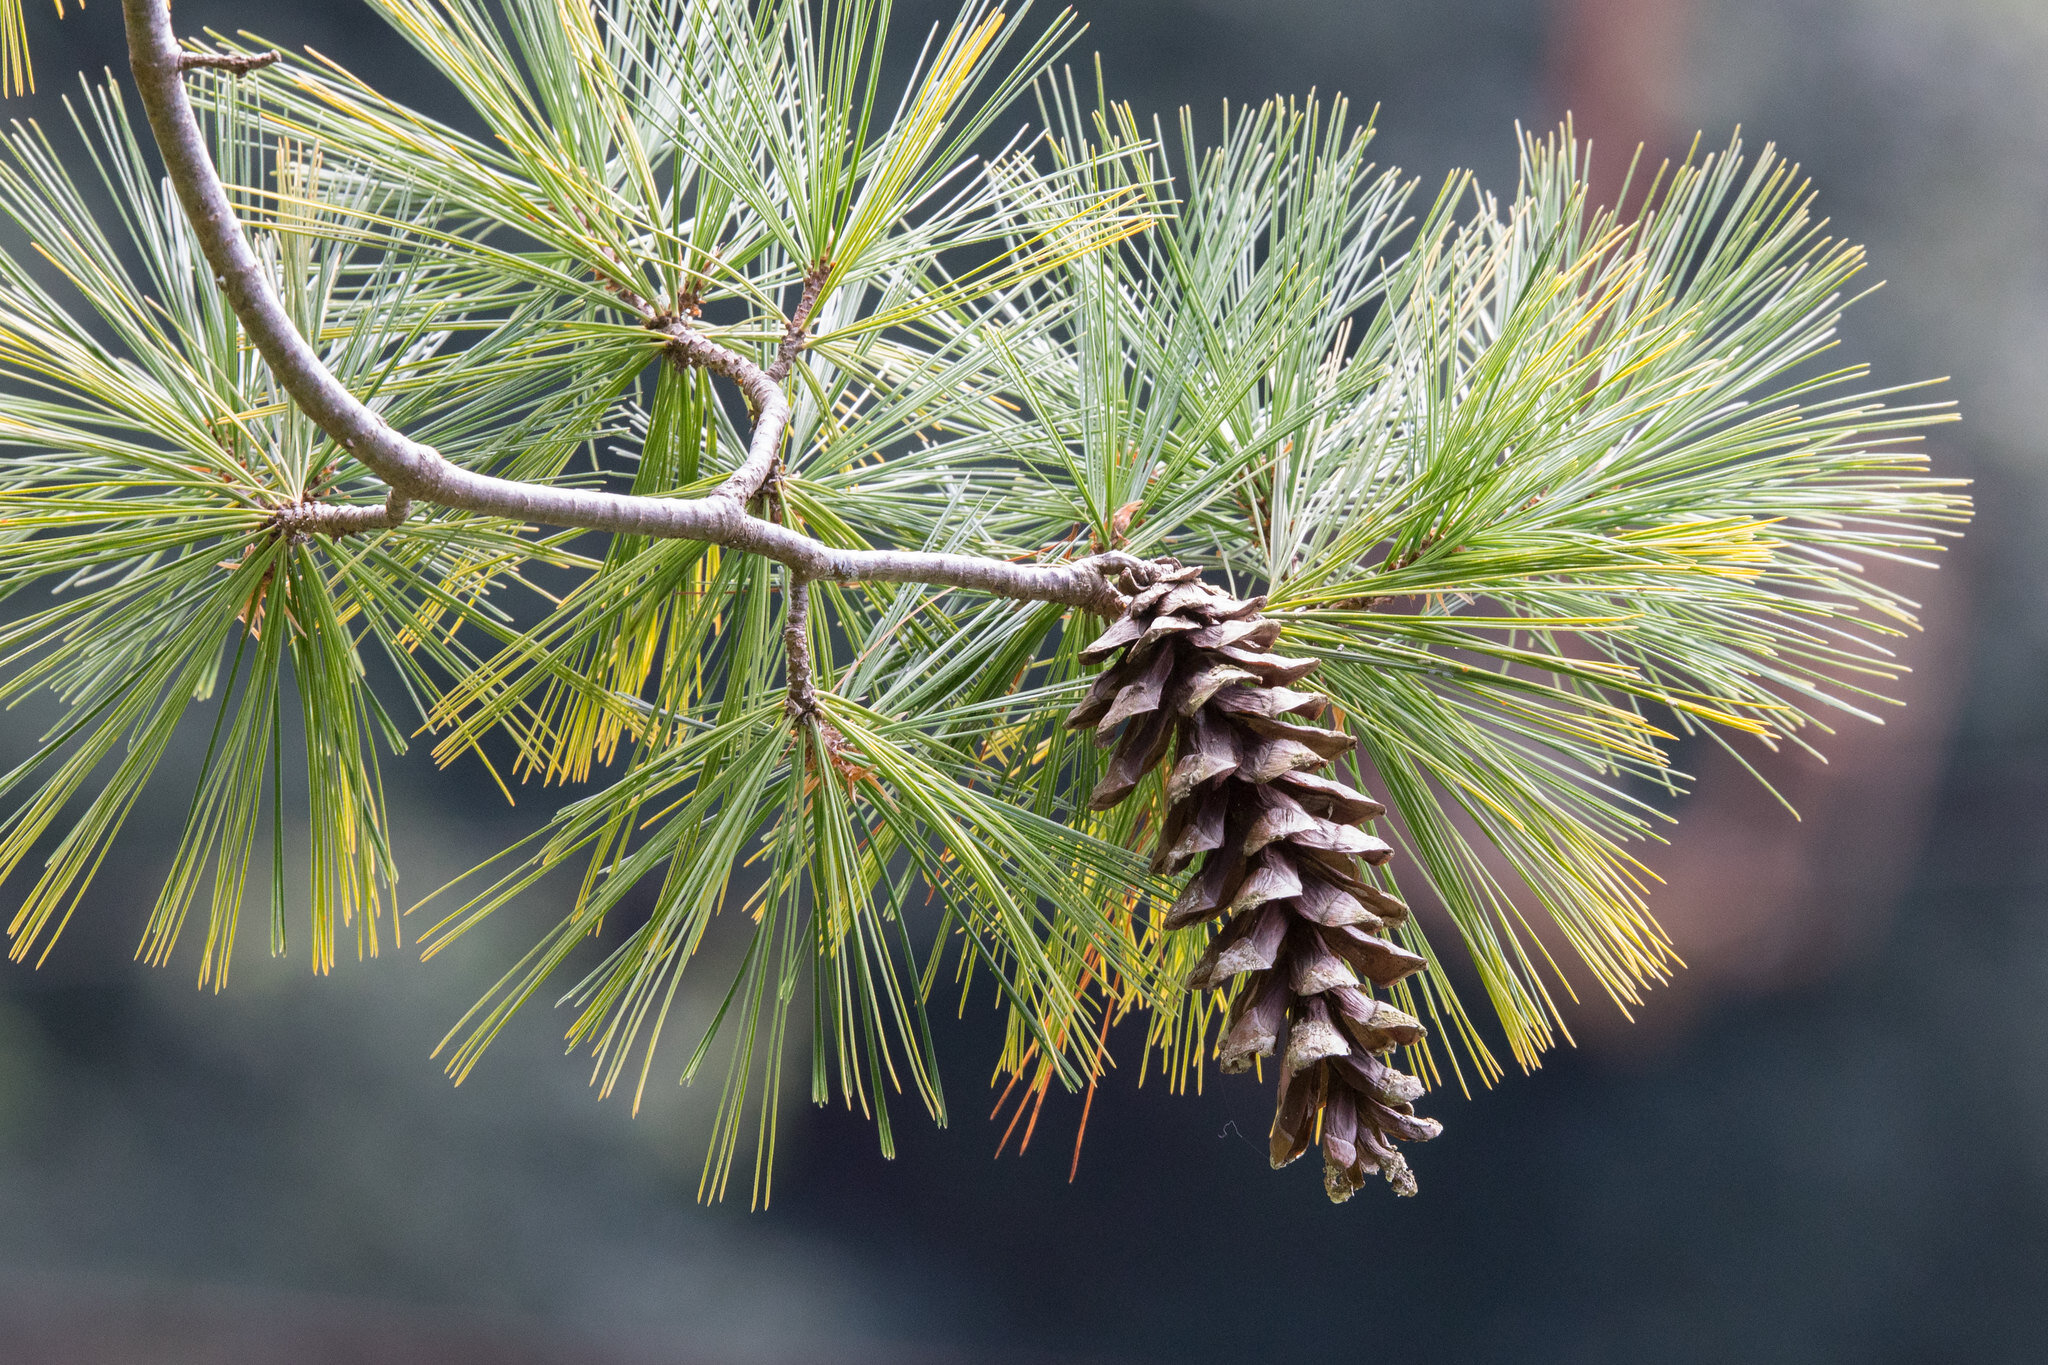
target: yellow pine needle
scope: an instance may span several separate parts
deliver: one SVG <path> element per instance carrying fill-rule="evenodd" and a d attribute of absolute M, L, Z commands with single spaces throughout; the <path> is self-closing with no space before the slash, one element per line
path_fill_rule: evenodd
<path fill-rule="evenodd" d="M 30 56 L 25 12 L 21 0 L 0 0 L 0 97 L 31 93 L 35 90 L 33 71 Z M 60 19 L 65 16 L 64 0 L 56 0 L 56 10 Z"/>

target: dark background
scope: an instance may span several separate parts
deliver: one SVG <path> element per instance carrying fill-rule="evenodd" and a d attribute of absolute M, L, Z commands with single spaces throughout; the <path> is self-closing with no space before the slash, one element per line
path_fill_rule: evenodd
<path fill-rule="evenodd" d="M 793 1106 L 772 1209 L 693 1202 L 712 1094 L 660 1086 L 639 1119 L 584 1090 L 585 1064 L 558 1056 L 559 1019 L 534 1010 L 457 1091 L 426 1053 L 553 908 L 535 903 L 427 966 L 408 951 L 311 979 L 303 963 L 245 954 L 224 997 L 128 961 L 175 830 L 141 825 L 48 966 L 0 968 L 0 1359 L 31 1361 L 1041 1361 L 1992 1362 L 2048 1359 L 2048 563 L 2036 525 L 2048 491 L 2048 9 L 2032 0 L 1436 0 L 1084 0 L 1113 87 L 1149 111 L 1247 100 L 1313 88 L 1381 106 L 1382 156 L 1433 181 L 1456 164 L 1510 189 L 1515 121 L 1543 127 L 1571 108 L 1613 169 L 1623 146 L 1723 142 L 1736 123 L 1808 165 L 1828 213 L 1894 283 L 1854 312 L 1844 348 L 1890 382 L 1948 374 L 1966 419 L 1934 444 L 1944 470 L 1978 478 L 1979 522 L 1939 578 L 1916 577 L 1931 629 L 1911 650 L 1910 711 L 1830 745 L 1833 764 L 1778 768 L 1807 818 L 1798 824 L 1710 763 L 1672 849 L 1657 909 L 1695 969 L 1627 1026 L 1590 1007 L 1573 1019 L 1583 1045 L 1474 1098 L 1432 1097 L 1448 1133 L 1415 1156 L 1423 1195 L 1329 1207 L 1307 1169 L 1266 1170 L 1264 1089 L 1230 1082 L 1185 1100 L 1122 1076 L 1095 1100 L 1077 1180 L 1066 1181 L 1076 1104 L 1055 1100 L 1028 1155 L 991 1162 L 990 1025 L 977 1014 L 946 1038 L 952 1128 L 900 1114 L 900 1158 L 885 1164 L 865 1123 Z M 248 27 L 333 54 L 403 99 L 454 115 L 416 60 L 360 5 L 179 0 L 180 26 Z M 425 891 L 525 826 L 480 784 L 398 763 L 409 892 Z M 10 112 L 52 118 L 72 70 L 123 65 L 113 0 L 63 20 L 28 0 L 44 92 Z M 23 714 L 0 721 L 0 758 L 12 763 L 39 727 Z"/>

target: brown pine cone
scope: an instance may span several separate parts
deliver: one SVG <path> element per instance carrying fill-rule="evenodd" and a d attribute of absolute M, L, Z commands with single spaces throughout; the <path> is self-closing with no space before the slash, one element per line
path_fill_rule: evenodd
<path fill-rule="evenodd" d="M 1257 1056 L 1281 1055 L 1270 1158 L 1278 1168 L 1321 1141 L 1326 1192 L 1340 1203 L 1378 1171 L 1404 1196 L 1415 1192 L 1414 1178 L 1394 1143 L 1434 1138 L 1441 1125 L 1413 1114 L 1422 1083 L 1388 1066 L 1381 1055 L 1424 1036 L 1420 1022 L 1371 994 L 1423 968 L 1425 960 L 1382 936 L 1387 926 L 1407 918 L 1407 907 L 1364 881 L 1357 862 L 1383 863 L 1392 849 L 1358 825 L 1384 813 L 1383 805 L 1321 772 L 1355 743 L 1347 733 L 1314 725 L 1328 698 L 1290 688 L 1319 662 L 1270 654 L 1281 625 L 1258 615 L 1265 599 L 1238 600 L 1202 582 L 1197 568 L 1172 568 L 1133 596 L 1123 616 L 1081 653 L 1084 663 L 1111 661 L 1066 722 L 1107 742 L 1121 729 L 1107 772 L 1090 799 L 1097 811 L 1118 805 L 1173 751 L 1166 786 L 1167 811 L 1153 856 L 1154 871 L 1178 874 L 1201 860 L 1165 919 L 1169 930 L 1227 917 L 1186 982 L 1190 989 L 1219 989 L 1243 975 L 1218 1056 L 1224 1071 L 1244 1071 Z"/>

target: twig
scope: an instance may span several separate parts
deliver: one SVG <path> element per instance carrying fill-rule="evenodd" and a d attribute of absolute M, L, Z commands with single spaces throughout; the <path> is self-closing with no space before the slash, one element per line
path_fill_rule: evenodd
<path fill-rule="evenodd" d="M 289 504 L 276 510 L 271 517 L 272 527 L 285 534 L 301 538 L 315 534 L 323 534 L 336 538 L 377 530 L 391 529 L 401 524 L 410 513 L 410 500 L 394 488 L 389 492 L 384 505 L 332 504 L 309 500 Z"/>
<path fill-rule="evenodd" d="M 810 593 L 808 580 L 792 572 L 787 581 L 788 610 L 783 633 L 787 667 L 787 695 L 785 710 L 791 721 L 799 724 L 818 715 L 818 706 L 808 629 Z"/>
<path fill-rule="evenodd" d="M 746 460 L 708 497 L 728 500 L 741 509 L 756 496 L 775 466 L 791 412 L 789 401 L 775 378 L 739 354 L 710 340 L 675 315 L 657 315 L 646 322 L 649 329 L 667 337 L 666 352 L 678 363 L 699 367 L 730 379 L 741 388 L 753 410 L 755 423 Z"/>
<path fill-rule="evenodd" d="M 178 58 L 180 70 L 206 68 L 223 70 L 235 75 L 244 75 L 280 61 L 280 52 L 273 50 L 264 53 L 241 55 L 184 52 Z"/>
<path fill-rule="evenodd" d="M 675 352 L 735 379 L 755 402 L 757 418 L 747 460 L 714 494 L 696 500 L 643 497 L 514 481 L 482 475 L 447 461 L 438 451 L 391 428 L 342 384 L 297 331 L 246 239 L 212 161 L 181 78 L 192 62 L 175 37 L 168 0 L 122 0 L 132 71 L 170 180 L 219 288 L 280 385 L 312 420 L 394 491 L 393 509 L 411 500 L 528 523 L 712 543 L 778 560 L 806 580 L 910 582 L 975 590 L 1015 599 L 1059 603 L 1113 617 L 1125 600 L 1112 580 L 1121 572 L 1143 580 L 1152 569 L 1134 556 L 1114 552 L 1064 564 L 1020 565 L 980 556 L 882 550 L 844 551 L 747 513 L 746 504 L 771 470 L 788 420 L 788 400 L 766 372 L 675 319 L 661 327 Z"/>
<path fill-rule="evenodd" d="M 806 273 L 804 286 L 796 309 L 788 319 L 775 361 L 768 367 L 767 376 L 779 385 L 786 379 L 792 368 L 796 357 L 808 340 L 809 324 L 823 287 L 832 270 L 831 261 L 821 260 Z"/>

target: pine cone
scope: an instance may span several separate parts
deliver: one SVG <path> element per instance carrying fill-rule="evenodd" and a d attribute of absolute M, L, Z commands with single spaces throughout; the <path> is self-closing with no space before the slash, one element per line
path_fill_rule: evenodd
<path fill-rule="evenodd" d="M 1202 861 L 1165 918 L 1169 930 L 1228 917 L 1186 982 L 1190 989 L 1220 988 L 1244 974 L 1219 1052 L 1224 1071 L 1244 1071 L 1256 1056 L 1281 1055 L 1270 1158 L 1277 1169 L 1321 1139 L 1328 1196 L 1341 1203 L 1377 1171 L 1403 1196 L 1416 1192 L 1414 1178 L 1394 1142 L 1434 1138 L 1441 1125 L 1413 1114 L 1422 1083 L 1388 1066 L 1381 1055 L 1424 1036 L 1420 1022 L 1371 994 L 1423 968 L 1425 960 L 1381 936 L 1409 910 L 1362 878 L 1357 862 L 1383 863 L 1392 849 L 1358 825 L 1385 812 L 1381 804 L 1321 772 L 1354 745 L 1350 735 L 1313 724 L 1328 705 L 1324 695 L 1291 689 L 1319 663 L 1272 654 L 1281 624 L 1258 615 L 1265 599 L 1237 600 L 1201 581 L 1198 568 L 1173 568 L 1134 595 L 1122 617 L 1080 655 L 1089 664 L 1113 659 L 1068 718 L 1070 728 L 1093 726 L 1103 743 L 1122 729 L 1106 774 L 1090 798 L 1093 810 L 1119 805 L 1172 750 L 1166 814 L 1152 859 L 1155 872 L 1177 874 Z"/>

